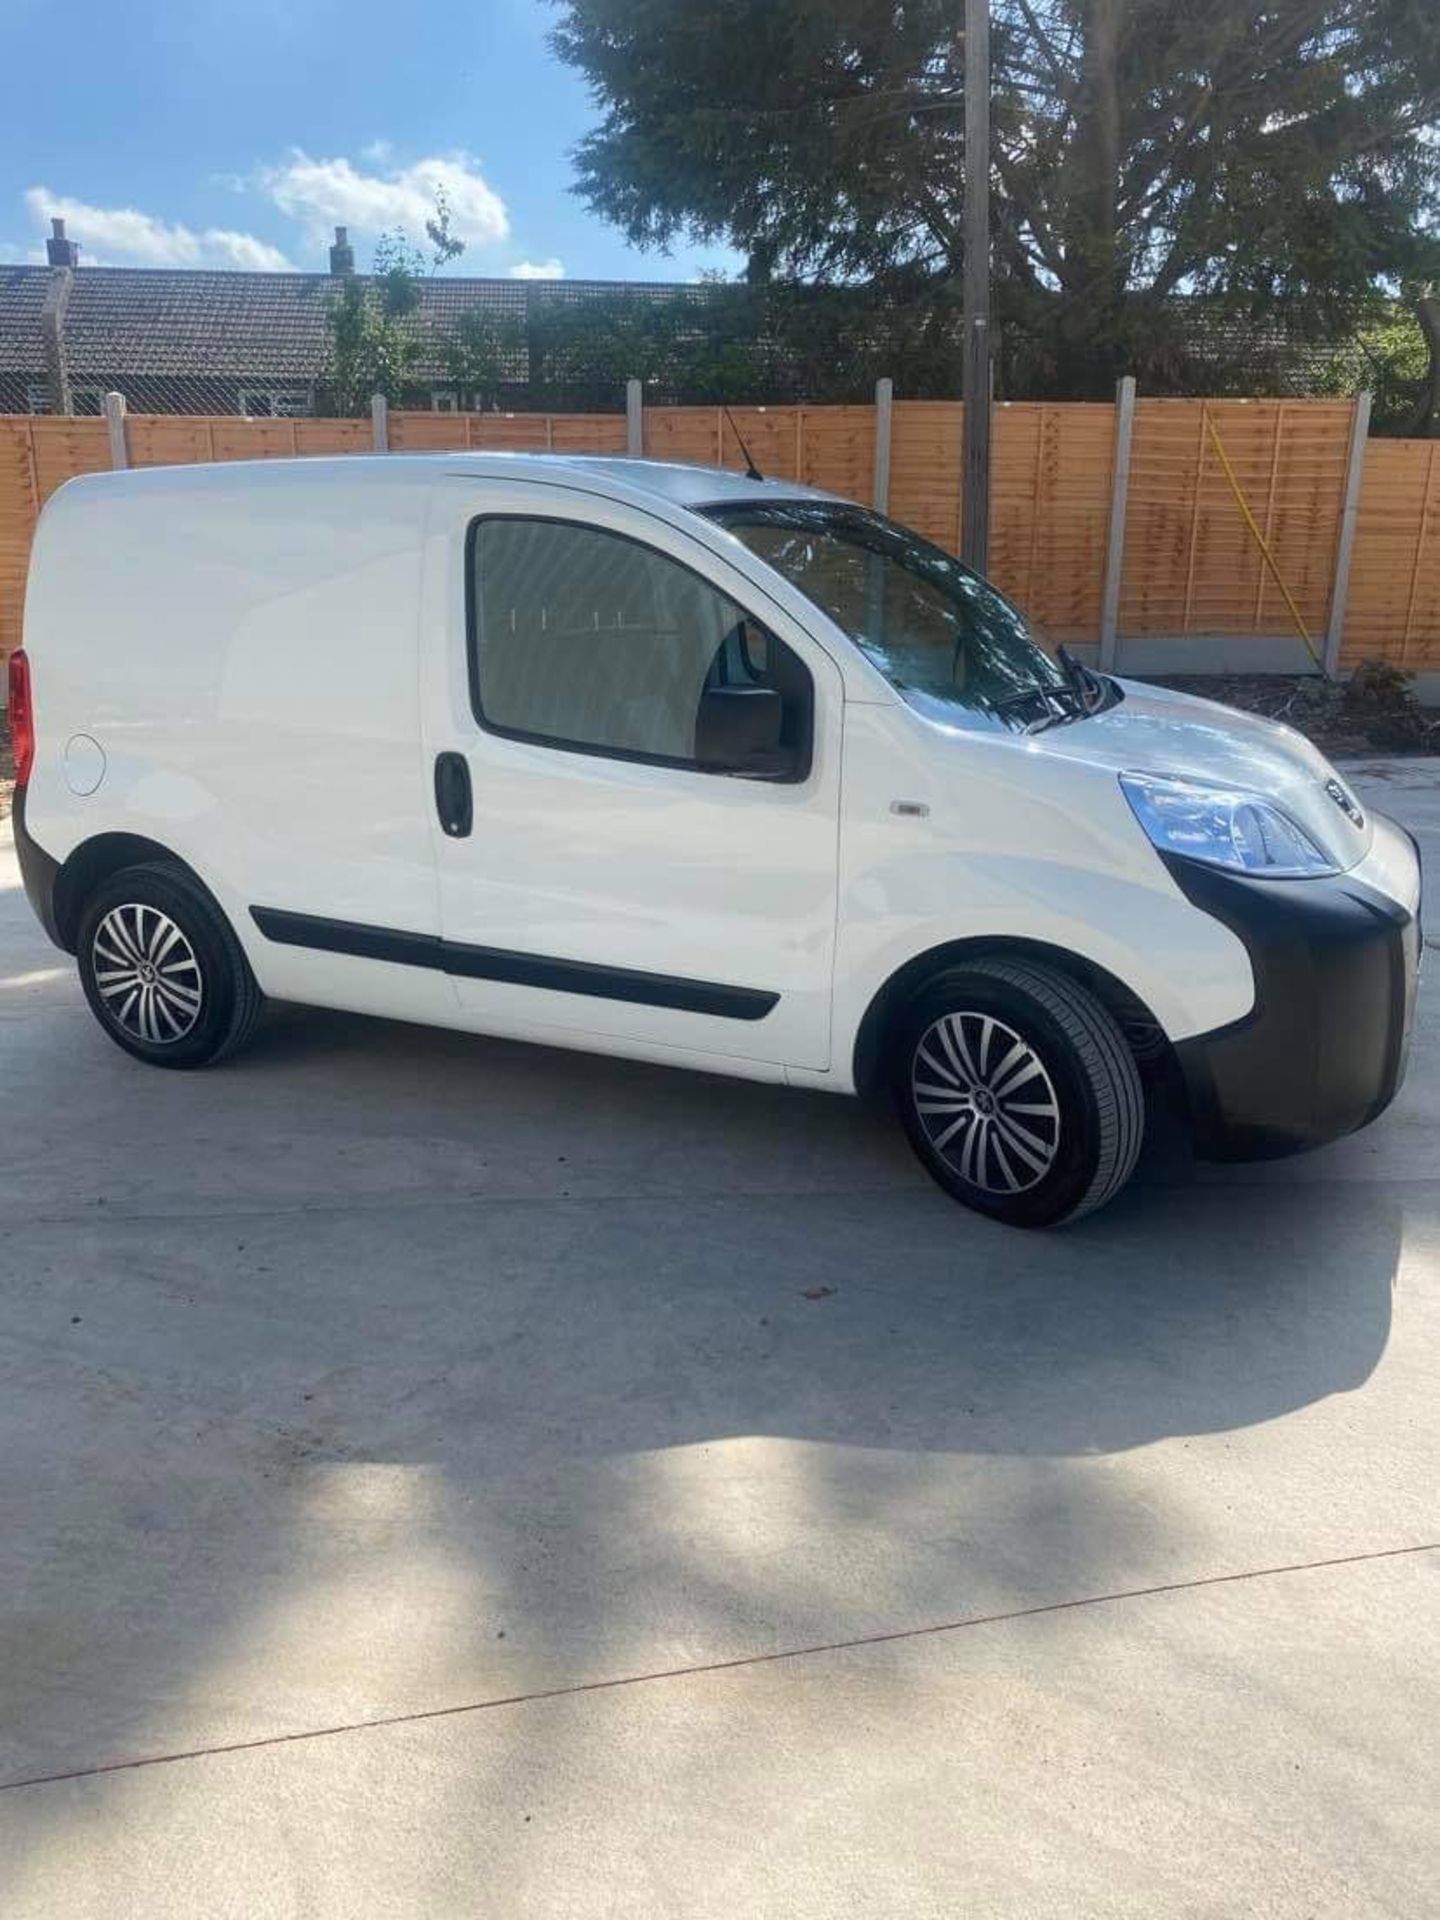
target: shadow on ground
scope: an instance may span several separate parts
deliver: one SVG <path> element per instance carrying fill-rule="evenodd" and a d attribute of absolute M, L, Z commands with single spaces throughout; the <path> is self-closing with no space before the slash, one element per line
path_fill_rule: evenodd
<path fill-rule="evenodd" d="M 1071 1233 L 1017 1236 L 966 1216 L 930 1186 L 893 1128 L 847 1101 L 299 1009 L 275 1008 L 253 1052 L 213 1075 L 150 1073 L 103 1043 L 65 972 L 7 893 L 0 1041 L 11 1113 L 0 1206 L 0 1781 L 818 1643 L 1306 1556 L 1317 1536 L 1313 1471 L 1334 1438 L 1336 1537 L 1363 1532 L 1366 1482 L 1347 1480 L 1345 1412 L 1293 1427 L 1282 1419 L 1362 1386 L 1385 1351 L 1402 1242 L 1433 1231 L 1430 1190 L 1391 1177 L 1250 1184 L 1191 1183 L 1172 1153 L 1117 1205 Z M 124 1774 L 0 1798 L 16 1877 L 38 1878 L 79 1821 L 125 1806 Z M 547 1722 L 516 1714 L 461 1797 L 426 1806 L 427 1819 L 482 1828 L 497 1769 L 534 1767 Z M 705 1737 L 726 1739 L 722 1700 Z"/>
<path fill-rule="evenodd" d="M 915 1174 L 889 1134 L 848 1102 L 326 1016 L 282 1014 L 252 1057 L 212 1076 L 155 1076 L 102 1049 L 89 1083 L 101 1108 L 133 1101 L 132 1124 L 95 1158 L 107 1190 L 66 1220 L 35 1214 L 10 1228 L 4 1252 L 5 1462 L 3 1713 L 6 1781 L 155 1752 L 884 1630 L 1172 1575 L 1196 1543 L 1180 1519 L 1094 1470 L 1096 1461 L 1164 1438 L 1244 1429 L 1362 1384 L 1385 1348 L 1402 1228 L 1400 1201 L 1385 1190 L 1143 1188 L 1077 1231 L 1021 1236 L 967 1217 Z M 374 1169 L 387 1137 L 404 1160 L 404 1180 L 316 1190 L 328 1164 Z M 216 1190 L 227 1139 L 269 1128 L 265 1152 Z M 148 1158 L 164 1138 L 177 1143 L 160 1187 Z M 433 1176 L 415 1183 L 419 1109 Z"/>

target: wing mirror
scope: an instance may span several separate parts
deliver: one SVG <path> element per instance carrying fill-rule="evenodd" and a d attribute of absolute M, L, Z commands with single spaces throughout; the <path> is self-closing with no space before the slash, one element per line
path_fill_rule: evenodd
<path fill-rule="evenodd" d="M 798 768 L 798 757 L 793 749 L 782 747 L 783 701 L 776 689 L 761 687 L 725 687 L 708 689 L 701 695 L 696 721 L 695 758 L 702 767 L 773 779 L 791 777 Z"/>

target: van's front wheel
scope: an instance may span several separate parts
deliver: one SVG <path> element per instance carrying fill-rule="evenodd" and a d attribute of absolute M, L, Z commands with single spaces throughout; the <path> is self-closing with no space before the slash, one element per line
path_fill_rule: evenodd
<path fill-rule="evenodd" d="M 263 1006 L 263 997 L 230 926 L 203 888 L 178 864 L 156 862 L 135 865 L 113 874 L 96 889 L 82 912 L 76 952 L 82 987 L 93 1012 L 108 1035 L 126 1051 L 153 1065 L 181 1068 L 206 1066 L 238 1048 L 248 1037 Z"/>
<path fill-rule="evenodd" d="M 920 1160 L 944 1189 L 973 1209 L 1015 1226 L 1044 1227 L 1075 1219 L 1105 1204 L 1129 1179 L 1144 1135 L 1144 1096 L 1136 1064 L 1119 1026 L 1099 1001 L 1065 974 L 1036 962 L 998 958 L 967 963 L 935 977 L 912 1000 L 897 1025 L 893 1061 L 895 1091 L 903 1123 Z"/>

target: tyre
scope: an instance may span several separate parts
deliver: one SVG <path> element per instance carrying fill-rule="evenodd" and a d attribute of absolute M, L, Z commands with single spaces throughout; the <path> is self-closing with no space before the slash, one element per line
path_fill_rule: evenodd
<path fill-rule="evenodd" d="M 908 1004 L 895 1029 L 893 1064 L 895 1092 L 904 1126 L 920 1159 L 942 1188 L 967 1206 L 1010 1225 L 1040 1228 L 1074 1220 L 1102 1206 L 1122 1188 L 1134 1168 L 1144 1133 L 1144 1097 L 1137 1066 L 1117 1022 L 1096 998 L 1060 971 L 1026 960 L 995 959 L 971 962 L 935 977 Z"/>
<path fill-rule="evenodd" d="M 105 1032 L 130 1054 L 153 1065 L 178 1068 L 207 1066 L 239 1048 L 251 1034 L 264 999 L 230 926 L 210 896 L 179 864 L 157 862 L 131 866 L 107 878 L 87 901 L 78 927 L 77 962 L 85 996 Z"/>

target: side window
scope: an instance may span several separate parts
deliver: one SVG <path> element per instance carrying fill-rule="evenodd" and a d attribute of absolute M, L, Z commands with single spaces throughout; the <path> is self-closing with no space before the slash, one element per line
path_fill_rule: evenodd
<path fill-rule="evenodd" d="M 778 781 L 802 780 L 810 770 L 814 688 L 808 671 L 792 650 L 689 568 L 631 538 L 570 522 L 499 515 L 475 521 L 470 529 L 468 598 L 471 681 L 476 717 L 493 732 L 569 749 Z"/>

